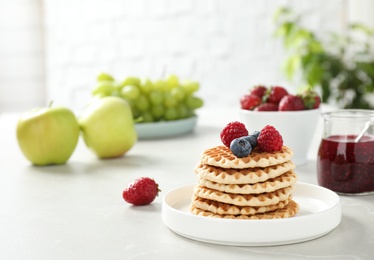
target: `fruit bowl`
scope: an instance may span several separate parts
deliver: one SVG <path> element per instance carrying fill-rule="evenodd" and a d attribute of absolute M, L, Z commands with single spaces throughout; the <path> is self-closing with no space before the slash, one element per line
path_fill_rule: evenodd
<path fill-rule="evenodd" d="M 147 139 L 164 138 L 173 137 L 189 133 L 195 128 L 197 121 L 197 116 L 193 116 L 185 119 L 174 120 L 170 121 L 164 121 L 148 123 L 139 123 L 135 124 L 135 126 L 139 139 Z"/>
<path fill-rule="evenodd" d="M 245 124 L 248 131 L 251 133 L 255 131 L 260 131 L 265 125 L 271 125 L 275 127 L 283 137 L 283 143 L 294 151 L 294 155 L 292 161 L 297 165 L 301 165 L 306 163 L 309 150 L 311 144 L 320 118 L 320 108 L 316 109 L 295 111 L 260 111 L 262 112 L 241 109 L 240 114 L 241 122 Z"/>

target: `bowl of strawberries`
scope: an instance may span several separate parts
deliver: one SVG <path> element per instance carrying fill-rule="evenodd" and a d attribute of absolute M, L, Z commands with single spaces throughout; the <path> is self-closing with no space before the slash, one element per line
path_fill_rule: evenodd
<path fill-rule="evenodd" d="M 285 88 L 281 86 L 269 86 L 259 85 L 255 86 L 240 98 L 240 103 L 241 107 L 240 114 L 241 120 L 250 132 L 258 131 L 267 125 L 272 125 L 281 133 L 285 145 L 289 147 L 294 151 L 293 162 L 297 165 L 301 165 L 307 163 L 308 155 L 315 132 L 320 119 L 320 108 L 321 98 L 314 90 L 306 90 L 296 94 L 293 94 Z"/>

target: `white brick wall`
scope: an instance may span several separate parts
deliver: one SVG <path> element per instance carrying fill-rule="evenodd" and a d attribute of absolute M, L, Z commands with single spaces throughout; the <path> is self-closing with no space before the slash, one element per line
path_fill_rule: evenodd
<path fill-rule="evenodd" d="M 0 111 L 23 110 L 40 105 L 44 103 L 45 97 L 42 39 L 41 0 L 0 0 Z"/>
<path fill-rule="evenodd" d="M 25 61 L 17 63 L 23 74 L 30 68 L 30 73 L 40 80 L 35 82 L 39 86 L 28 86 L 21 89 L 26 92 L 24 105 L 45 104 L 52 99 L 57 103 L 79 110 L 90 100 L 90 88 L 94 85 L 96 75 L 102 71 L 109 72 L 119 79 L 132 75 L 154 78 L 161 78 L 165 73 L 174 73 L 185 79 L 197 80 L 201 82 L 200 96 L 204 98 L 207 106 L 219 106 L 223 103 L 231 105 L 238 105 L 239 96 L 255 83 L 283 84 L 290 89 L 296 88 L 287 84 L 280 70 L 280 65 L 284 57 L 283 49 L 279 41 L 273 38 L 272 15 L 276 8 L 282 5 L 288 5 L 300 12 L 307 13 L 307 25 L 322 31 L 341 30 L 344 22 L 345 0 L 280 0 L 91 0 L 43 0 L 44 11 L 46 96 L 44 98 L 40 70 L 42 62 L 34 61 L 34 66 Z M 23 4 L 27 2 L 31 13 L 37 14 L 33 9 L 38 0 L 1 0 L 0 2 Z M 39 41 L 34 39 L 35 48 L 33 52 L 41 56 Z M 1 74 L 6 65 L 0 66 L 0 82 L 2 86 L 7 75 Z M 20 75 L 18 82 L 27 82 L 27 75 Z M 0 86 L 2 106 L 5 99 L 2 94 L 6 87 Z M 34 18 L 35 28 L 40 20 Z M 21 37 L 27 37 L 29 29 Z M 33 45 L 23 44 L 22 47 Z"/>

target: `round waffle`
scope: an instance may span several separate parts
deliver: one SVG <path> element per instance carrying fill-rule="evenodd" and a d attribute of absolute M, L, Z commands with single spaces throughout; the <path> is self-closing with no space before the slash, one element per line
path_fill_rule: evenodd
<path fill-rule="evenodd" d="M 199 179 L 199 185 L 205 187 L 227 193 L 244 194 L 256 194 L 272 192 L 277 190 L 283 188 L 290 186 L 296 182 L 296 175 L 293 171 L 289 171 L 273 179 L 267 180 L 266 182 L 262 182 L 253 184 L 223 184 L 204 179 Z"/>
<path fill-rule="evenodd" d="M 248 156 L 241 158 L 236 157 L 227 146 L 217 146 L 212 148 L 211 148 L 204 151 L 201 158 L 201 163 L 219 167 L 224 168 L 230 168 L 239 169 L 259 167 L 266 167 L 283 163 L 289 161 L 293 155 L 293 151 L 289 148 L 287 146 L 283 146 L 281 151 L 271 152 L 263 152 L 255 148 Z"/>
<path fill-rule="evenodd" d="M 219 191 L 200 186 L 197 185 L 195 188 L 194 193 L 197 197 L 208 199 L 220 202 L 227 203 L 239 206 L 266 206 L 276 204 L 287 199 L 290 195 L 292 190 L 292 186 L 280 189 L 273 192 L 257 194 L 234 194 L 226 193 Z"/>
<path fill-rule="evenodd" d="M 265 206 L 252 207 L 248 206 L 239 206 L 210 200 L 201 198 L 194 196 L 192 201 L 192 205 L 197 208 L 202 210 L 211 212 L 215 214 L 224 215 L 253 215 L 267 212 L 272 211 L 283 208 L 288 205 L 291 200 L 291 196 L 285 200 L 273 205 Z"/>
<path fill-rule="evenodd" d="M 193 205 L 191 207 L 191 213 L 195 214 L 195 215 L 211 217 L 219 218 L 234 219 L 250 219 L 254 220 L 265 219 L 271 219 L 288 218 L 294 216 L 299 210 L 299 206 L 295 201 L 291 200 L 287 206 L 283 208 L 268 212 L 256 214 L 254 215 L 236 215 L 222 214 L 218 214 L 198 208 Z"/>
<path fill-rule="evenodd" d="M 295 169 L 295 165 L 292 161 L 288 161 L 281 164 L 277 165 L 270 166 L 266 168 L 262 168 L 256 167 L 257 168 L 239 169 L 230 169 L 217 167 L 199 163 L 194 170 L 197 175 L 199 179 L 203 179 L 223 184 L 252 184 L 266 181 L 273 178 L 277 177 L 291 170 Z"/>

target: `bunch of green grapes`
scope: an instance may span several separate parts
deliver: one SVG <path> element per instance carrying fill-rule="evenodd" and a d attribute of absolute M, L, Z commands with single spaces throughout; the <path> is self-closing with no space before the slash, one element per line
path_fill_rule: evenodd
<path fill-rule="evenodd" d="M 195 81 L 185 81 L 181 82 L 177 76 L 172 75 L 164 79 L 157 80 L 143 79 L 135 77 L 128 77 L 124 80 L 120 82 L 116 81 L 110 74 L 102 73 L 97 76 L 97 84 L 92 91 L 92 95 L 97 98 L 108 96 L 118 96 L 127 100 L 131 107 L 134 118 L 137 122 L 149 122 L 166 121 L 182 119 L 190 117 L 195 114 L 195 110 L 203 106 L 203 100 L 195 95 L 196 92 L 199 88 L 199 83 Z"/>

